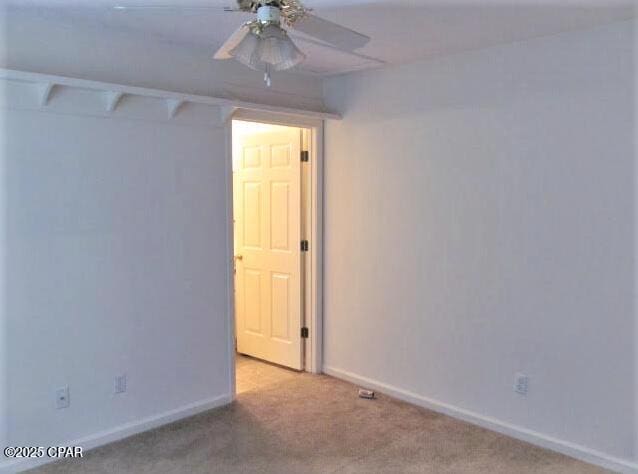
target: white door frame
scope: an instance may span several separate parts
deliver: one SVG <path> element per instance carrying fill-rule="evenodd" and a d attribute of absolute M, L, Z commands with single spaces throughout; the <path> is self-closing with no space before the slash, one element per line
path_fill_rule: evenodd
<path fill-rule="evenodd" d="M 310 130 L 310 153 L 309 162 L 310 168 L 311 204 L 308 234 L 304 237 L 309 240 L 309 250 L 306 256 L 306 275 L 301 277 L 310 284 L 304 285 L 305 295 L 305 324 L 309 331 L 309 337 L 304 344 L 304 370 L 313 373 L 322 373 L 323 323 L 322 305 L 323 301 L 323 274 L 322 270 L 323 258 L 322 254 L 323 248 L 323 132 L 324 125 L 322 119 L 244 109 L 238 109 L 228 113 L 225 125 L 226 145 L 225 160 L 226 164 L 227 202 L 227 211 L 226 222 L 228 231 L 227 240 L 227 273 L 228 291 L 227 296 L 228 318 L 228 359 L 230 363 L 229 375 L 232 399 L 236 397 L 235 376 L 235 337 L 234 268 L 233 186 L 232 163 L 232 119 L 304 128 Z"/>

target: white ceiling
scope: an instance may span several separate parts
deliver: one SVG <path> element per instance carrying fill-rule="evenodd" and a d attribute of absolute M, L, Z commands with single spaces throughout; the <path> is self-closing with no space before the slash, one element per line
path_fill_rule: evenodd
<path fill-rule="evenodd" d="M 635 10 L 634 2 L 565 0 L 557 1 L 420 0 L 305 0 L 304 5 L 314 9 L 315 14 L 366 34 L 372 38 L 368 45 L 354 54 L 341 52 L 327 46 L 307 41 L 302 35 L 295 35 L 299 46 L 309 57 L 300 69 L 306 72 L 329 75 L 387 64 L 398 64 L 516 41 L 633 18 Z M 68 22 L 71 27 L 78 23 L 137 33 L 191 48 L 205 48 L 213 53 L 222 43 L 249 15 L 223 12 L 223 7 L 235 5 L 233 0 L 0 0 L 9 21 L 13 17 L 36 16 Z M 151 4 L 155 5 L 208 6 L 219 7 L 206 11 L 117 11 L 112 8 L 116 4 L 125 5 Z"/>

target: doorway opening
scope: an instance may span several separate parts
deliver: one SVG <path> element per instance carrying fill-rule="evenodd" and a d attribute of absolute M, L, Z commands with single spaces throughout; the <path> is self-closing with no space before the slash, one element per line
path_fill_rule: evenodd
<path fill-rule="evenodd" d="M 320 305 L 319 264 L 321 241 L 318 215 L 320 194 L 318 180 L 320 174 L 318 141 L 321 137 L 321 123 L 300 123 L 292 119 L 269 120 L 235 116 L 230 125 L 232 176 L 232 266 L 234 330 L 232 335 L 233 381 L 237 392 L 264 385 L 259 376 L 270 373 L 267 363 L 299 371 L 320 372 Z"/>

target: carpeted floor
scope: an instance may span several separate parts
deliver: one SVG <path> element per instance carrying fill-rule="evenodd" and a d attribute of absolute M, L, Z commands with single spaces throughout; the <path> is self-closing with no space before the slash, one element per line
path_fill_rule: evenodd
<path fill-rule="evenodd" d="M 482 473 L 497 474 L 551 473 L 570 474 L 602 473 L 607 471 L 454 419 L 383 396 L 375 400 L 358 399 L 355 386 L 329 377 L 298 373 L 240 356 L 237 363 L 237 401 L 230 406 L 210 411 L 88 452 L 83 459 L 51 464 L 32 471 L 39 474 L 106 473 L 166 474 L 243 473 L 301 474 L 306 473 L 421 473 L 444 474 Z"/>

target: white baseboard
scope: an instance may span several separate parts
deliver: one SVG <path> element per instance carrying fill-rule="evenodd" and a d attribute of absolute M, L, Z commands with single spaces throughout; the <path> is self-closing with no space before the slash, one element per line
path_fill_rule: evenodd
<path fill-rule="evenodd" d="M 228 404 L 232 401 L 232 396 L 228 394 L 199 401 L 153 416 L 120 425 L 114 428 L 99 432 L 76 440 L 55 444 L 62 446 L 81 446 L 84 451 L 100 446 L 179 420 L 202 412 Z M 12 474 L 54 461 L 56 459 L 40 458 L 38 459 L 23 459 L 0 463 L 0 474 Z"/>
<path fill-rule="evenodd" d="M 477 425 L 532 444 L 564 454 L 568 456 L 618 472 L 626 474 L 638 474 L 638 463 L 608 455 L 573 443 L 548 436 L 541 433 L 508 423 L 413 393 L 409 391 L 337 368 L 323 365 L 323 372 L 336 378 L 342 379 L 357 385 L 372 389 L 401 400 Z"/>

